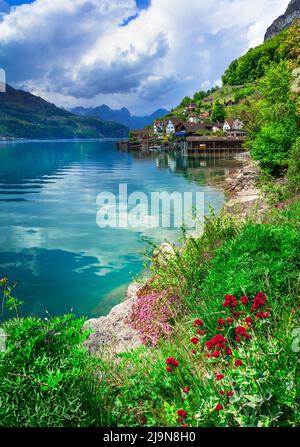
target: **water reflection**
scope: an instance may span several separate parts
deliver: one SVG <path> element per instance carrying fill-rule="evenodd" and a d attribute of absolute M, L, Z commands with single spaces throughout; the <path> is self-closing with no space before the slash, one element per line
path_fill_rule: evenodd
<path fill-rule="evenodd" d="M 211 204 L 217 211 L 222 205 L 225 198 L 219 181 L 237 166 L 237 162 L 219 159 L 189 159 L 172 154 L 119 153 L 113 141 L 97 142 L 31 142 L 19 144 L 0 144 L 0 276 L 7 276 L 19 283 L 17 294 L 27 303 L 23 312 L 44 315 L 46 309 L 53 315 L 73 310 L 79 315 L 84 314 L 90 316 L 104 314 L 121 299 L 125 286 L 142 268 L 141 252 L 145 249 L 145 243 L 140 236 L 150 237 L 156 242 L 175 238 L 177 233 L 171 229 L 146 230 L 142 229 L 99 229 L 96 224 L 97 205 L 96 198 L 101 191 L 118 192 L 119 183 L 127 183 L 129 193 L 138 190 L 148 194 L 152 191 L 204 191 L 206 212 Z"/>

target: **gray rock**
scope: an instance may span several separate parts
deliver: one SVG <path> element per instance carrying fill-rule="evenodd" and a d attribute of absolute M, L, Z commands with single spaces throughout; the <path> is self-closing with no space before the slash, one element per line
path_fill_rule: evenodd
<path fill-rule="evenodd" d="M 283 30 L 287 28 L 292 24 L 295 19 L 300 18 L 300 0 L 291 0 L 291 1 L 288 6 L 286 12 L 275 20 L 272 25 L 268 28 L 266 33 L 265 36 L 265 41 L 270 39 L 279 33 Z"/>
<path fill-rule="evenodd" d="M 125 301 L 114 307 L 107 316 L 89 320 L 84 325 L 84 329 L 90 329 L 93 331 L 85 343 L 85 346 L 94 354 L 114 356 L 114 354 L 124 352 L 142 345 L 138 332 L 131 328 L 126 321 L 131 312 L 132 306 L 136 300 L 138 291 L 143 287 L 143 284 L 137 283 L 132 283 L 128 289 Z"/>

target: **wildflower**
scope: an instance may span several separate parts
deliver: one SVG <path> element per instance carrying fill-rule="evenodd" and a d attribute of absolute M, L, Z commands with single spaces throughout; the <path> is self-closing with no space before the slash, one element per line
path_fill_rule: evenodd
<path fill-rule="evenodd" d="M 240 297 L 240 302 L 244 305 L 245 305 L 249 302 L 249 298 L 247 296 L 244 296 Z"/>
<path fill-rule="evenodd" d="M 259 318 L 263 319 L 267 319 L 269 317 L 269 313 L 265 313 L 262 311 L 260 311 L 256 313 L 256 316 Z"/>
<path fill-rule="evenodd" d="M 212 341 L 213 340 L 210 340 L 205 343 L 207 348 L 210 349 L 212 349 L 214 345 Z"/>
<path fill-rule="evenodd" d="M 202 336 L 206 334 L 206 330 L 199 330 L 199 328 L 196 332 L 198 336 L 199 335 Z"/>
<path fill-rule="evenodd" d="M 238 337 L 235 337 L 235 339 L 238 343 L 239 342 L 241 341 L 240 337 L 236 336 Z"/>
<path fill-rule="evenodd" d="M 196 354 L 196 350 L 192 349 L 191 351 L 194 356 Z"/>
<path fill-rule="evenodd" d="M 220 373 L 218 374 L 216 374 L 215 377 L 217 381 L 221 381 L 224 377 L 224 375 Z"/>
<path fill-rule="evenodd" d="M 226 326 L 226 323 L 224 319 L 220 318 L 217 322 L 219 326 Z"/>
<path fill-rule="evenodd" d="M 226 319 L 227 323 L 231 324 L 229 323 L 233 323 L 234 319 L 233 321 L 233 318 L 229 317 Z"/>
<path fill-rule="evenodd" d="M 247 329 L 245 327 L 241 326 L 240 326 L 236 328 L 236 332 L 237 336 L 239 336 L 243 337 L 247 339 L 250 339 L 250 335 L 247 333 Z M 238 339 L 237 341 L 239 341 Z"/>
<path fill-rule="evenodd" d="M 234 391 L 230 391 L 226 393 L 227 398 L 228 397 L 232 397 L 234 395 Z"/>
<path fill-rule="evenodd" d="M 231 356 L 232 354 L 232 350 L 228 348 L 226 350 L 226 354 L 227 356 Z"/>
<path fill-rule="evenodd" d="M 166 364 L 167 365 L 169 365 L 175 368 L 177 368 L 179 366 L 179 362 L 173 357 L 169 357 L 168 359 L 167 357 Z"/>
<path fill-rule="evenodd" d="M 178 417 L 184 419 L 186 418 L 188 413 L 183 409 L 179 409 L 177 412 Z"/>
<path fill-rule="evenodd" d="M 245 321 L 247 325 L 251 326 L 252 322 L 253 324 L 253 319 L 250 317 L 246 317 Z"/>
<path fill-rule="evenodd" d="M 236 299 L 237 298 L 231 295 L 226 295 L 224 299 L 223 307 L 231 307 L 233 308 L 237 306 L 238 304 Z"/>
<path fill-rule="evenodd" d="M 219 358 L 221 354 L 219 351 L 215 351 L 210 355 L 215 358 Z"/>
<path fill-rule="evenodd" d="M 199 341 L 199 338 L 195 337 L 192 337 L 190 341 L 191 341 L 192 344 L 197 345 Z"/>
<path fill-rule="evenodd" d="M 235 367 L 238 367 L 242 365 L 243 364 L 241 360 L 239 359 L 237 359 L 234 364 Z"/>
<path fill-rule="evenodd" d="M 222 390 L 221 392 L 220 390 L 220 395 L 223 396 L 226 394 L 224 390 Z"/>
<path fill-rule="evenodd" d="M 182 389 L 183 393 L 187 394 L 188 392 L 189 394 L 190 388 L 188 387 L 186 387 Z"/>
<path fill-rule="evenodd" d="M 222 410 L 223 410 L 223 406 L 221 404 L 217 404 L 215 408 L 216 411 L 218 412 Z"/>
<path fill-rule="evenodd" d="M 240 312 L 236 311 L 232 312 L 233 317 L 237 319 L 238 318 L 240 317 Z"/>
<path fill-rule="evenodd" d="M 197 318 L 194 322 L 194 327 L 203 326 L 204 324 L 202 320 L 198 319 Z"/>
<path fill-rule="evenodd" d="M 166 364 L 167 365 L 166 370 L 167 372 L 172 373 L 174 369 L 175 369 L 179 366 L 179 362 L 173 357 L 169 357 L 168 359 L 167 357 Z"/>
<path fill-rule="evenodd" d="M 188 424 L 182 424 L 181 427 L 183 428 L 187 428 L 188 426 Z"/>
<path fill-rule="evenodd" d="M 258 309 L 264 307 L 266 304 L 267 299 L 265 295 L 261 292 L 259 292 L 254 300 L 252 305 L 251 310 L 253 312 Z"/>

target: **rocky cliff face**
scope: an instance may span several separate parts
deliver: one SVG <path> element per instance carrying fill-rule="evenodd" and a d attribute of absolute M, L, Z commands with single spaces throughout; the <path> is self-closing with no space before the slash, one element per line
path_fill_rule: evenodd
<path fill-rule="evenodd" d="M 265 35 L 265 41 L 272 38 L 273 37 L 283 30 L 289 27 L 296 18 L 300 18 L 300 0 L 291 0 L 291 1 L 286 11 L 282 16 L 278 17 L 268 29 Z"/>

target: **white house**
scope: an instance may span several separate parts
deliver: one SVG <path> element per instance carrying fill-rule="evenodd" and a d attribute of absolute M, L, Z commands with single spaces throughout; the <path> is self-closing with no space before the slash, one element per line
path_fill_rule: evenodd
<path fill-rule="evenodd" d="M 223 130 L 223 125 L 220 123 L 217 123 L 213 124 L 212 132 L 213 131 L 215 133 L 219 132 Z"/>
<path fill-rule="evenodd" d="M 237 131 L 242 131 L 244 127 L 244 125 L 242 121 L 238 119 L 230 119 L 232 120 L 227 120 L 224 122 L 223 129 L 224 132 Z"/>
<path fill-rule="evenodd" d="M 176 128 L 181 122 L 182 121 L 177 118 L 171 118 L 168 122 L 166 128 L 166 134 L 168 135 L 175 134 L 176 130 Z"/>

